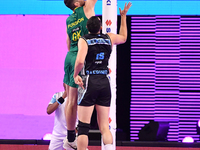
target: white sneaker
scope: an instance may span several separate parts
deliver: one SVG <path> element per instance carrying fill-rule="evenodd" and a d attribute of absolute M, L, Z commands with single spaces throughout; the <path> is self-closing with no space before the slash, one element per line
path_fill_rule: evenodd
<path fill-rule="evenodd" d="M 67 136 L 63 141 L 64 145 L 63 143 L 63 148 L 66 150 L 71 150 L 72 149 L 77 150 L 77 136 L 76 139 L 75 138 L 74 142 L 68 142 Z M 89 150 L 87 147 L 86 150 Z"/>
<path fill-rule="evenodd" d="M 77 150 L 77 138 L 72 142 L 68 142 L 67 136 L 63 141 L 63 148 L 67 150 L 69 150 L 74 149 L 72 150 Z"/>

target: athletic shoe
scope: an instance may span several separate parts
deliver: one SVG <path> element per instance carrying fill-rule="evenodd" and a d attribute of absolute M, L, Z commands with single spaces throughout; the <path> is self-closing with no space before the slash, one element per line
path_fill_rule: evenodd
<path fill-rule="evenodd" d="M 67 137 L 66 137 L 63 142 L 64 143 L 63 146 L 64 149 L 69 150 L 74 149 L 72 150 L 77 150 L 77 138 L 72 142 L 68 142 L 68 141 Z"/>
<path fill-rule="evenodd" d="M 67 150 L 71 150 L 72 149 L 77 150 L 77 137 L 74 142 L 68 142 L 68 141 L 67 137 L 66 137 L 63 142 L 64 144 L 63 143 L 63 148 Z M 86 150 L 89 150 L 87 147 Z"/>

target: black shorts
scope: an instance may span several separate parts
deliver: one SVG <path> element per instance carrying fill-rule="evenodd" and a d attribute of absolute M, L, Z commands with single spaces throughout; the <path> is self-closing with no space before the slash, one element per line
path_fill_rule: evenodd
<path fill-rule="evenodd" d="M 78 89 L 78 105 L 83 106 L 91 106 L 96 104 L 102 106 L 110 106 L 111 98 L 111 94 L 110 83 L 108 78 L 107 75 L 88 75 L 84 77 L 83 76 L 84 85 L 85 89 L 83 90 L 80 86 Z"/>

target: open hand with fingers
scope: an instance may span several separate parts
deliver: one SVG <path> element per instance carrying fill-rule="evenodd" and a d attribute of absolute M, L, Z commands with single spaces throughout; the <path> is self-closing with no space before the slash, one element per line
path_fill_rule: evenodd
<path fill-rule="evenodd" d="M 132 5 L 132 3 L 131 2 L 127 3 L 129 4 L 125 3 L 124 10 L 121 10 L 121 8 L 119 8 L 120 14 L 122 16 L 126 15 L 129 9 Z"/>

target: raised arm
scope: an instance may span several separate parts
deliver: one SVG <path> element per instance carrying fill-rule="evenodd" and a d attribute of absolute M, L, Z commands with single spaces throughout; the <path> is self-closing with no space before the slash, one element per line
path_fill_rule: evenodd
<path fill-rule="evenodd" d="M 90 17 L 95 15 L 95 10 L 94 12 L 95 5 L 97 1 L 98 0 L 86 0 L 84 8 L 84 11 L 87 18 L 89 19 Z"/>
<path fill-rule="evenodd" d="M 87 7 L 91 7 L 89 8 L 94 9 L 95 5 L 97 1 L 98 0 L 86 0 L 85 5 Z"/>
<path fill-rule="evenodd" d="M 109 37 L 110 36 L 112 43 L 112 45 L 116 45 L 125 43 L 127 39 L 127 26 L 126 19 L 126 15 L 129 9 L 132 5 L 133 4 L 129 2 L 128 4 L 126 3 L 125 2 L 124 10 L 121 10 L 121 8 L 119 8 L 120 13 L 121 17 L 121 22 L 120 27 L 119 34 L 108 33 Z"/>

